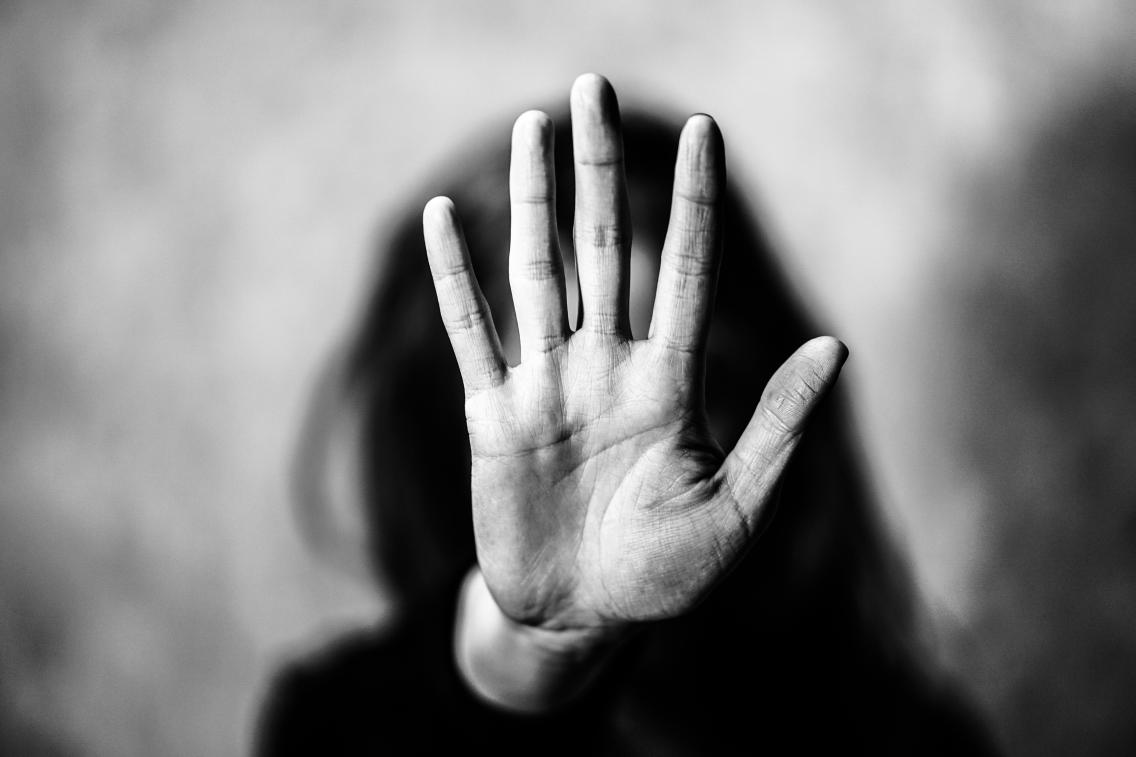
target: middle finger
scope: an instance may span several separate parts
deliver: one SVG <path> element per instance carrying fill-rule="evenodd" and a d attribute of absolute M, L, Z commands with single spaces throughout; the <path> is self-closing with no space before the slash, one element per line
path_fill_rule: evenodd
<path fill-rule="evenodd" d="M 614 91 L 605 78 L 594 74 L 585 74 L 576 80 L 571 92 L 571 108 L 575 180 L 575 204 L 574 239 L 583 309 L 582 328 L 608 335 L 630 336 L 628 309 L 631 233 L 618 105 Z"/>

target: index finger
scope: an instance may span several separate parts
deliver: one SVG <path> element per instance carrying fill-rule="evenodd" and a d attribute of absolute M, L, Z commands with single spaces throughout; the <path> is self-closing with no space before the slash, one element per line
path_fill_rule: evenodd
<path fill-rule="evenodd" d="M 425 207 L 423 213 L 423 230 L 429 265 L 436 290 L 441 316 L 459 365 L 467 396 L 499 384 L 504 380 L 507 366 L 488 305 L 475 278 L 468 250 L 452 202 L 446 197 L 435 197 Z"/>

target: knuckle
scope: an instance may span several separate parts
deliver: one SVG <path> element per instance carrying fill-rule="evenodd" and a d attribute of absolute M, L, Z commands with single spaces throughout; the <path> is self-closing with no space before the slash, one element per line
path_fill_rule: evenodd
<path fill-rule="evenodd" d="M 666 285 L 666 291 L 670 298 L 676 302 L 681 303 L 686 307 L 698 300 L 703 281 L 702 277 L 692 275 L 686 271 L 677 270 Z"/>
<path fill-rule="evenodd" d="M 785 435 L 794 435 L 800 433 L 804 422 L 823 386 L 823 377 L 814 369 L 804 367 L 793 372 L 791 376 L 773 386 L 763 399 L 761 405 L 764 416 L 776 432 Z"/>
<path fill-rule="evenodd" d="M 618 250 L 630 244 L 630 239 L 622 224 L 614 222 L 596 223 L 581 226 L 577 226 L 574 236 L 577 244 L 603 250 Z"/>
<path fill-rule="evenodd" d="M 768 401 L 762 403 L 762 413 L 767 424 L 777 433 L 784 436 L 792 436 L 796 431 L 795 417 L 791 408 L 784 403 L 782 395 L 776 395 Z"/>
<path fill-rule="evenodd" d="M 458 277 L 464 277 L 470 274 L 471 270 L 469 264 L 463 259 L 456 259 L 458 260 L 446 261 L 437 263 L 431 266 L 431 271 L 435 282 L 446 282 Z"/>
<path fill-rule="evenodd" d="M 684 241 L 668 251 L 667 257 L 669 262 L 681 276 L 702 278 L 710 275 L 714 270 L 716 261 L 715 256 L 711 253 L 712 247 L 708 244 L 703 243 L 700 238 L 707 235 L 699 230 L 680 230 L 680 236 Z"/>
<path fill-rule="evenodd" d="M 669 353 L 674 353 L 685 357 L 698 356 L 702 351 L 698 343 L 689 336 L 685 334 L 681 335 L 663 334 L 661 337 L 661 342 L 664 349 Z"/>
<path fill-rule="evenodd" d="M 588 330 L 594 333 L 607 336 L 616 336 L 621 334 L 621 322 L 618 312 L 607 308 L 595 308 L 585 312 L 584 325 Z"/>
<path fill-rule="evenodd" d="M 543 282 L 556 279 L 562 274 L 562 263 L 553 256 L 541 255 L 523 261 L 520 265 L 518 273 L 525 280 L 537 282 Z"/>
<path fill-rule="evenodd" d="M 810 357 L 803 357 L 795 373 L 796 382 L 794 382 L 797 393 L 806 401 L 810 402 L 825 389 L 828 381 L 827 373 L 824 367 L 817 361 Z"/>
<path fill-rule="evenodd" d="M 674 192 L 677 198 L 691 205 L 701 209 L 711 209 L 715 207 L 717 197 L 715 191 L 707 186 L 704 182 L 693 182 L 689 185 L 678 189 Z"/>
<path fill-rule="evenodd" d="M 489 320 L 488 315 L 480 309 L 464 309 L 452 315 L 446 319 L 446 327 L 449 332 L 459 334 L 466 334 L 484 328 Z"/>
<path fill-rule="evenodd" d="M 606 149 L 593 149 L 590 153 L 578 155 L 575 160 L 577 166 L 599 169 L 619 168 L 623 162 L 622 151 L 611 145 Z"/>
<path fill-rule="evenodd" d="M 529 335 L 529 348 L 538 354 L 547 354 L 554 351 L 563 344 L 563 339 L 559 334 L 543 332 Z"/>
<path fill-rule="evenodd" d="M 555 204 L 555 197 L 553 193 L 549 191 L 540 191 L 532 190 L 527 192 L 514 193 L 512 197 L 512 203 L 515 205 L 524 205 L 547 206 Z M 542 177 L 534 177 L 533 182 L 537 184 L 544 184 L 549 182 Z"/>

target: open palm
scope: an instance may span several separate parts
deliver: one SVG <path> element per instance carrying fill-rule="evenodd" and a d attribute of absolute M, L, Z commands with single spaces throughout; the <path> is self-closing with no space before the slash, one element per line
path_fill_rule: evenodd
<path fill-rule="evenodd" d="M 734 450 L 726 456 L 708 432 L 703 395 L 705 348 L 720 253 L 720 199 L 725 184 L 722 138 L 709 116 L 691 117 L 680 138 L 670 223 L 662 252 L 657 293 L 649 338 L 634 341 L 629 327 L 630 227 L 618 111 L 613 90 L 600 76 L 578 78 L 571 98 L 576 188 L 574 237 L 583 316 L 575 332 L 569 327 L 563 266 L 556 227 L 551 123 L 546 115 L 532 111 L 519 117 L 514 130 L 510 185 L 512 212 L 510 279 L 520 332 L 521 364 L 507 365 L 487 305 L 478 288 L 454 209 L 446 198 L 433 199 L 424 213 L 425 238 L 441 310 L 463 376 L 471 448 L 473 517 L 480 569 L 497 605 L 513 621 L 550 630 L 600 629 L 677 615 L 701 599 L 741 556 L 760 529 L 767 506 L 811 409 L 835 379 L 846 352 L 834 338 L 818 338 L 801 347 L 772 378 L 745 433 Z"/>

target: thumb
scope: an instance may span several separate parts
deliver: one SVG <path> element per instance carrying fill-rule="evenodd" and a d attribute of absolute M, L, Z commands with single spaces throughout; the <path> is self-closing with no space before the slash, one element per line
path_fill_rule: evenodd
<path fill-rule="evenodd" d="M 798 443 L 808 419 L 823 397 L 834 384 L 848 354 L 846 346 L 833 337 L 818 337 L 804 344 L 777 370 L 764 389 L 759 405 L 737 444 L 725 460 L 719 473 L 725 485 L 725 494 L 732 497 L 751 535 L 756 533 L 761 514 L 776 488 L 777 483 Z"/>

